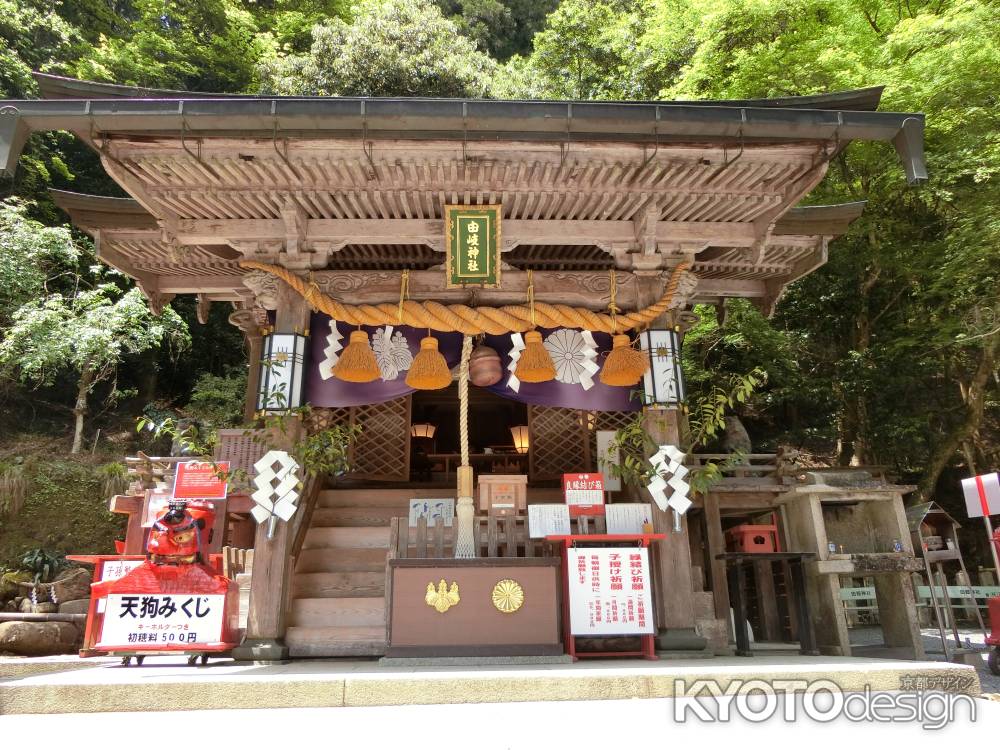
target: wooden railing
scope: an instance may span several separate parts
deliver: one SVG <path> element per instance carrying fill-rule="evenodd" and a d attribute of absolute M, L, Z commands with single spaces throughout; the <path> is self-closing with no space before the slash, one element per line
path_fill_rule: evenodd
<path fill-rule="evenodd" d="M 476 556 L 489 558 L 548 557 L 557 554 L 557 549 L 543 539 L 530 539 L 526 515 L 513 516 L 477 516 L 474 520 L 474 532 L 477 549 Z M 390 558 L 403 559 L 444 558 L 454 557 L 455 538 L 457 531 L 457 518 L 450 527 L 439 518 L 432 524 L 428 524 L 426 518 L 419 518 L 415 526 L 410 526 L 407 517 L 390 519 Z M 606 531 L 605 519 L 601 517 L 571 519 L 571 532 L 577 534 L 602 533 Z"/>

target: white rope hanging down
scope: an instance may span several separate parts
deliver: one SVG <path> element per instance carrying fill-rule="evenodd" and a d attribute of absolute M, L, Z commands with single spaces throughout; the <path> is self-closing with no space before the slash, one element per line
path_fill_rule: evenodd
<path fill-rule="evenodd" d="M 454 552 L 455 558 L 472 558 L 476 556 L 476 547 L 474 517 L 474 502 L 471 496 L 472 488 L 471 467 L 469 463 L 468 389 L 469 383 L 470 356 L 472 349 L 472 336 L 466 334 L 463 339 L 458 385 L 460 409 L 460 442 L 461 466 L 457 469 L 458 479 L 458 497 L 456 507 L 457 526 Z"/>

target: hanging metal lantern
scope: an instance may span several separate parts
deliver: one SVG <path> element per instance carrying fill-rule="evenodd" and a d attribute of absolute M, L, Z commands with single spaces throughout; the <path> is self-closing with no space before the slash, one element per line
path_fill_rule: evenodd
<path fill-rule="evenodd" d="M 306 351 L 307 338 L 301 334 L 291 333 L 272 333 L 264 338 L 262 348 L 257 405 L 258 412 L 283 412 L 300 407 L 304 404 L 304 391 Z"/>
<path fill-rule="evenodd" d="M 470 356 L 470 363 L 469 368 L 470 382 L 479 387 L 487 387 L 498 383 L 502 377 L 503 371 L 499 354 L 492 348 L 483 344 L 479 344 L 473 350 Z"/>
<path fill-rule="evenodd" d="M 643 377 L 644 389 L 647 405 L 669 408 L 677 408 L 685 400 L 685 391 L 680 354 L 680 337 L 677 329 L 653 329 L 641 333 L 639 338 L 642 351 L 649 357 L 650 367 Z"/>

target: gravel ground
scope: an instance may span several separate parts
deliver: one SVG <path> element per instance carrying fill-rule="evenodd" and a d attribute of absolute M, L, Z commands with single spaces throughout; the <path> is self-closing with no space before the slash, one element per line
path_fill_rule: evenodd
<path fill-rule="evenodd" d="M 991 647 L 984 644 L 984 634 L 977 628 L 960 627 L 959 631 L 963 644 L 968 640 L 969 646 L 980 653 L 981 658 L 976 665 L 983 692 L 1000 694 L 1000 676 L 992 675 L 987 664 L 987 656 Z M 850 642 L 856 646 L 875 646 L 883 642 L 881 629 L 877 626 L 858 626 L 850 629 Z M 940 636 L 936 627 L 921 629 L 924 647 L 929 661 L 945 661 Z M 954 641 L 950 631 L 945 631 L 949 637 L 949 646 L 953 645 Z"/>

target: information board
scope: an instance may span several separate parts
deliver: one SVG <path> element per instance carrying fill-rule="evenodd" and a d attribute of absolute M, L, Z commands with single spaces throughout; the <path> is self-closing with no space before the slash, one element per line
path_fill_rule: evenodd
<path fill-rule="evenodd" d="M 604 515 L 604 494 L 605 488 L 602 473 L 573 473 L 563 475 L 563 486 L 565 502 L 570 508 L 570 516 L 583 515 Z"/>
<path fill-rule="evenodd" d="M 442 498 L 440 499 L 409 499 L 409 519 L 408 526 L 415 527 L 421 517 L 426 518 L 428 527 L 434 526 L 437 518 L 442 518 L 444 525 L 448 527 L 452 526 L 455 513 L 455 498 Z"/>
<path fill-rule="evenodd" d="M 226 461 L 216 462 L 188 461 L 177 465 L 176 470 L 174 487 L 172 497 L 176 500 L 194 500 L 198 499 L 213 500 L 226 500 L 228 487 L 227 478 L 230 468 L 230 463 Z"/>
<path fill-rule="evenodd" d="M 654 614 L 652 605 L 648 550 L 644 548 L 569 548 L 567 554 L 571 634 L 575 636 L 650 634 L 654 632 Z"/>
<path fill-rule="evenodd" d="M 606 521 L 608 534 L 641 534 L 646 533 L 645 525 L 652 523 L 652 506 L 648 503 L 614 503 L 605 506 Z"/>
<path fill-rule="evenodd" d="M 571 527 L 569 511 L 568 506 L 560 504 L 536 504 L 528 506 L 529 538 L 544 538 L 550 535 L 571 535 Z"/>
<path fill-rule="evenodd" d="M 100 640 L 96 647 L 107 649 L 122 648 L 135 649 L 146 645 L 159 647 L 213 645 L 221 642 L 224 617 L 225 595 L 188 594 L 176 593 L 172 594 L 114 594 L 107 596 Z"/>

